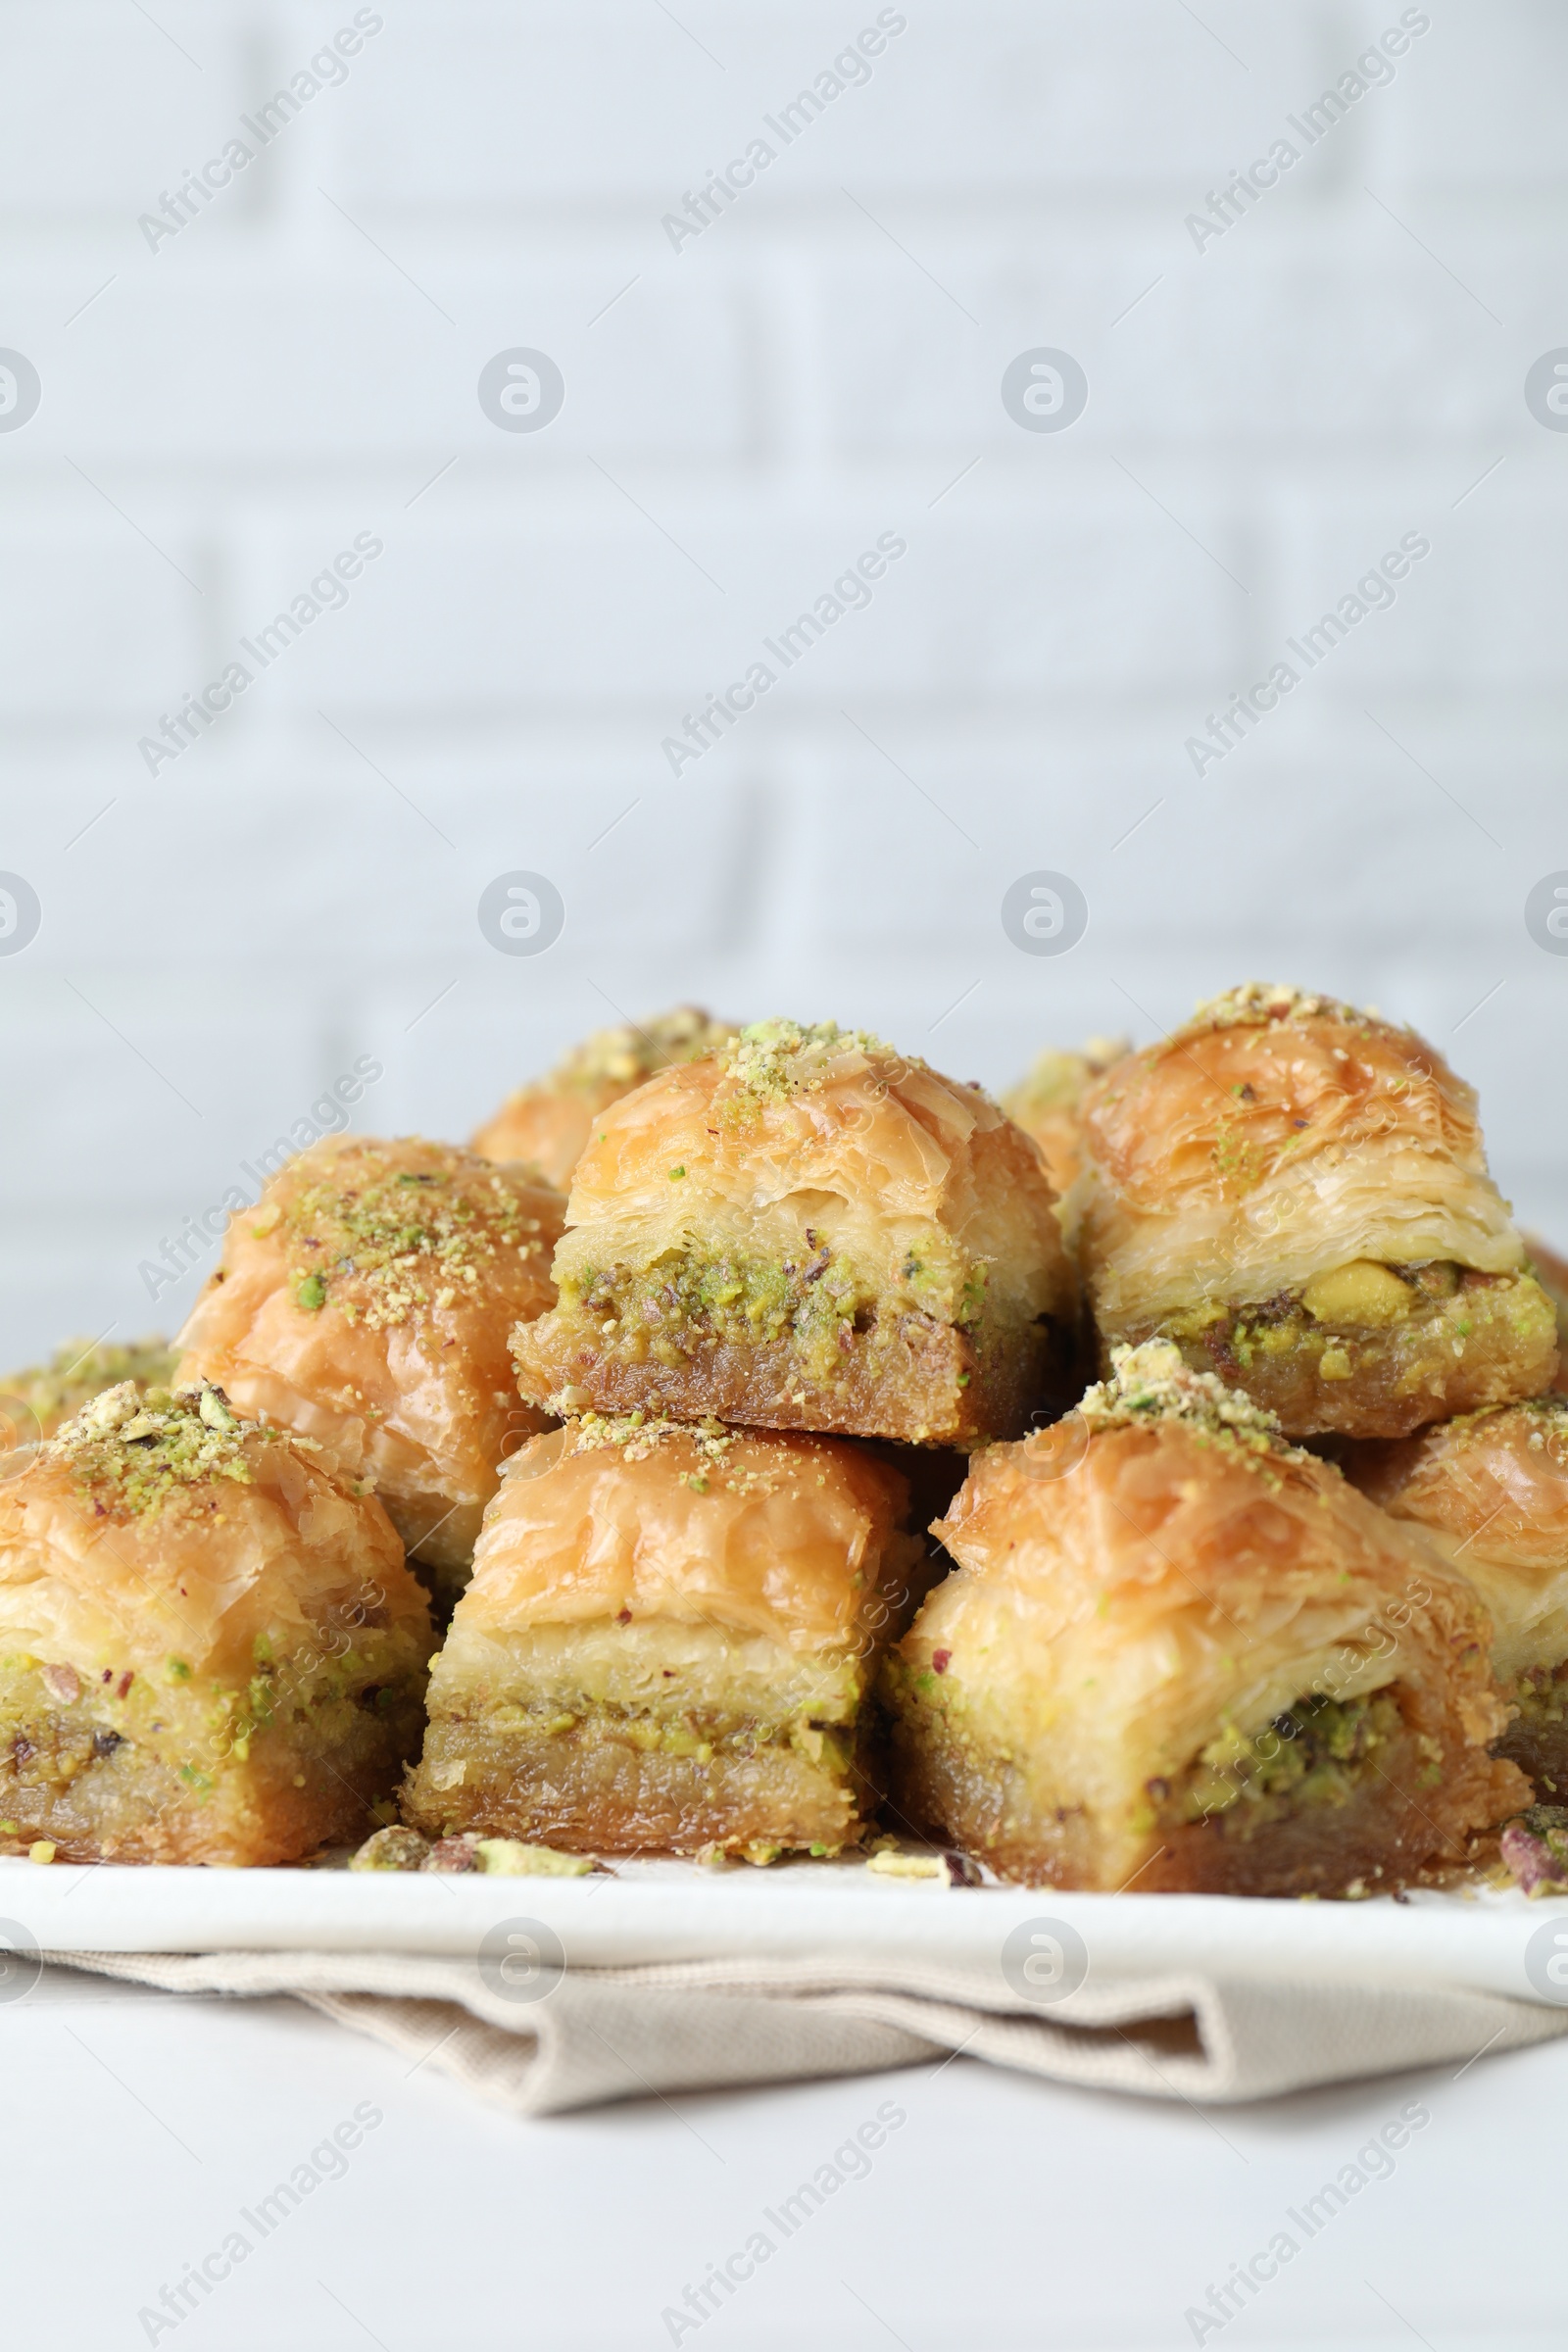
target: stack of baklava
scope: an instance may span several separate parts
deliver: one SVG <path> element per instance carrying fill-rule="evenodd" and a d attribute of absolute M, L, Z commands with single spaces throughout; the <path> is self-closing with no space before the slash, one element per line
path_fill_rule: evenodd
<path fill-rule="evenodd" d="M 1473 1095 L 1413 1033 L 1297 990 L 1245 987 L 1142 1053 L 1114 1040 L 1046 1056 L 1006 1108 L 862 1032 L 774 1020 L 736 1030 L 691 1008 L 591 1041 L 481 1129 L 473 1149 L 331 1136 L 299 1154 L 242 1210 L 170 1365 L 152 1357 L 20 1376 L 4 1405 L 24 1443 L 0 1466 L 0 1844 L 49 1857 L 287 1861 L 381 1822 L 367 1866 L 490 1868 L 522 1854 L 838 1855 L 882 1828 L 936 1838 L 1026 1883 L 1285 1894 L 1365 1892 L 1459 1869 L 1494 1831 L 1542 1875 L 1562 1842 L 1552 1801 L 1568 1788 L 1568 1403 L 1555 1399 L 1556 1319 L 1485 1165 Z"/>

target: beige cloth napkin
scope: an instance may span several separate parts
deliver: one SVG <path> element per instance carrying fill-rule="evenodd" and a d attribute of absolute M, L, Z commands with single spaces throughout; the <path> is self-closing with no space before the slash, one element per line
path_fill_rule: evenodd
<path fill-rule="evenodd" d="M 1190 2101 L 1239 2103 L 1311 2085 L 1518 2048 L 1568 2034 L 1568 2011 L 1468 1990 L 1229 1982 L 1189 1974 L 1091 1983 L 1043 2006 L 1030 2006 L 993 1973 L 847 1959 L 692 1962 L 617 1969 L 567 1969 L 543 1998 L 516 2000 L 468 1961 L 441 1957 L 303 1951 L 220 1953 L 201 1956 L 45 1952 L 45 1961 L 174 1991 L 257 1996 L 285 1993 L 456 2079 L 476 2096 L 519 2114 L 550 2115 L 624 2098 L 885 2070 L 957 2054 L 1082 2086 Z"/>

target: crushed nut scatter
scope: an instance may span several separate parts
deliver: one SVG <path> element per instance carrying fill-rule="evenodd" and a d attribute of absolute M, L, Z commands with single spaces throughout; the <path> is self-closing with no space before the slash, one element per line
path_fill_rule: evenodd
<path fill-rule="evenodd" d="M 1291 985 L 1250 981 L 1199 1004 L 1187 1029 L 1259 1026 L 1282 1020 L 1304 1021 L 1321 1015 L 1363 1029 L 1375 1016 L 1328 996 L 1301 991 Z"/>
<path fill-rule="evenodd" d="M 823 1084 L 834 1061 L 844 1054 L 892 1055 L 895 1050 L 869 1031 L 843 1029 L 833 1020 L 807 1026 L 782 1017 L 750 1024 L 722 1050 L 718 1057 L 726 1073 L 752 1097 L 782 1102 L 800 1092 Z"/>
<path fill-rule="evenodd" d="M 134 1517 L 198 1501 L 194 1491 L 215 1479 L 253 1484 L 246 1456 L 247 1440 L 284 1444 L 284 1433 L 241 1421 L 233 1414 L 221 1390 L 209 1382 L 174 1392 L 159 1388 L 142 1393 L 128 1380 L 93 1398 L 41 1448 L 41 1458 L 67 1463 L 95 1502 Z"/>
<path fill-rule="evenodd" d="M 549 1086 L 562 1091 L 597 1092 L 608 1086 L 633 1088 L 665 1067 L 706 1057 L 729 1044 L 737 1034 L 731 1024 L 715 1021 L 699 1007 L 683 1004 L 641 1025 L 628 1024 L 596 1031 L 564 1056 L 550 1075 Z"/>
<path fill-rule="evenodd" d="M 1093 1430 L 1130 1426 L 1176 1418 L 1202 1438 L 1256 1455 L 1307 1462 L 1313 1458 L 1284 1440 L 1277 1417 L 1243 1393 L 1227 1389 L 1215 1374 L 1191 1371 L 1174 1343 L 1157 1339 L 1136 1347 L 1112 1348 L 1112 1377 L 1088 1389 L 1078 1409 Z"/>
<path fill-rule="evenodd" d="M 445 1148 L 427 1148 L 423 1165 L 411 1166 L 407 1140 L 400 1146 L 362 1145 L 335 1161 L 332 1180 L 311 1184 L 281 1201 L 292 1256 L 291 1280 L 295 1303 L 309 1313 L 331 1307 L 374 1330 L 404 1323 L 444 1296 L 449 1300 L 478 1292 L 484 1272 L 506 1249 L 524 1258 L 544 1255 L 537 1218 L 527 1215 L 512 1182 L 486 1162 Z"/>
<path fill-rule="evenodd" d="M 1538 1804 L 1509 1822 L 1500 1833 L 1499 1850 L 1502 1863 L 1522 1890 L 1531 1897 L 1560 1895 L 1568 1890 L 1568 1808 Z"/>
<path fill-rule="evenodd" d="M 0 1382 L 0 1391 L 26 1403 L 46 1433 L 107 1387 L 129 1381 L 141 1386 L 169 1386 L 178 1355 L 164 1340 L 154 1338 L 122 1345 L 71 1341 L 59 1348 L 45 1365 L 27 1368 Z"/>
<path fill-rule="evenodd" d="M 582 1414 L 571 1428 L 568 1452 L 582 1453 L 612 1446 L 620 1448 L 629 1462 L 646 1459 L 658 1446 L 680 1437 L 691 1441 L 709 1463 L 719 1468 L 735 1443 L 737 1434 L 711 1418 L 691 1425 L 635 1410 L 622 1415 L 605 1415 L 591 1411 Z M 552 1399 L 549 1410 L 563 1412 L 562 1399 Z"/>
<path fill-rule="evenodd" d="M 943 1887 L 979 1886 L 982 1882 L 980 1870 L 967 1856 L 952 1850 L 930 1853 L 910 1853 L 880 1842 L 865 1864 L 866 1871 L 875 1877 L 905 1882 L 927 1883 Z"/>
<path fill-rule="evenodd" d="M 349 1870 L 359 1872 L 453 1872 L 510 1876 L 576 1877 L 589 1874 L 597 1867 L 590 1858 L 533 1844 L 467 1832 L 431 1842 L 417 1831 L 393 1825 L 376 1832 L 350 1857 Z"/>
<path fill-rule="evenodd" d="M 1458 1448 L 1476 1442 L 1485 1442 L 1488 1426 L 1502 1415 L 1524 1416 L 1533 1424 L 1526 1444 L 1533 1452 L 1550 1450 L 1554 1461 L 1568 1465 L 1568 1396 L 1551 1395 L 1524 1401 L 1487 1406 L 1459 1416 L 1441 1426 L 1443 1441 Z"/>
<path fill-rule="evenodd" d="M 683 1475 L 682 1483 L 698 1494 L 707 1494 L 714 1482 L 727 1494 L 760 1497 L 778 1491 L 783 1483 L 799 1474 L 802 1446 L 798 1435 L 778 1463 L 760 1465 L 735 1459 L 736 1442 L 747 1434 L 710 1418 L 692 1425 L 635 1410 L 623 1415 L 603 1415 L 589 1410 L 573 1420 L 563 1396 L 550 1399 L 547 1410 L 569 1420 L 567 1441 L 563 1459 L 611 1446 L 620 1448 L 628 1461 L 643 1461 L 661 1446 L 677 1440 L 688 1441 L 700 1456 L 700 1467 Z"/>

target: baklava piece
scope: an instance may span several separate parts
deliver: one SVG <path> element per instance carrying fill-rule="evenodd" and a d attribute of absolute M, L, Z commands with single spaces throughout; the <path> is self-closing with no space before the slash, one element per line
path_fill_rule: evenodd
<path fill-rule="evenodd" d="M 546 1078 L 518 1089 L 474 1136 L 472 1150 L 491 1160 L 531 1163 L 561 1190 L 568 1189 L 576 1163 L 587 1145 L 599 1114 L 660 1070 L 712 1054 L 735 1035 L 735 1025 L 717 1021 L 699 1007 L 683 1005 L 650 1018 L 645 1025 L 628 1024 L 597 1031 L 568 1053 Z"/>
<path fill-rule="evenodd" d="M 1458 1412 L 1536 1396 L 1550 1386 L 1557 1364 L 1555 1320 L 1486 1165 L 1474 1094 L 1417 1035 L 1325 998 L 1251 984 L 1210 1004 L 1171 1039 L 1128 1057 L 1090 1087 L 1082 1111 L 1089 1175 L 1078 1241 L 1105 1366 L 1110 1346 L 1169 1337 L 1192 1367 L 1210 1370 L 1277 1414 L 1287 1434 L 1393 1438 Z"/>
<path fill-rule="evenodd" d="M 1051 1183 L 1058 1196 L 1065 1195 L 1083 1168 L 1080 1105 L 1089 1085 L 1132 1050 L 1128 1038 L 1091 1037 L 1080 1052 L 1048 1050 L 1040 1054 L 1025 1079 L 1000 1098 L 1002 1107 L 1039 1146 Z"/>
<path fill-rule="evenodd" d="M 140 1391 L 129 1382 L 103 1392 L 35 1451 L 24 1473 L 0 1488 L 0 1850 L 16 1854 L 42 1842 L 61 1860 L 231 1864 L 284 1863 L 366 1833 L 368 1806 L 389 1794 L 419 1740 L 426 1664 L 433 1641 L 426 1602 L 380 1503 L 330 1472 L 319 1455 L 283 1432 L 239 1420 L 217 1389 Z"/>
<path fill-rule="evenodd" d="M 1192 1374 L 1171 1344 L 1117 1350 L 1115 1377 L 1088 1393 L 1077 1414 L 1020 1444 L 985 1450 L 939 1532 L 959 1566 L 930 1596 L 884 1670 L 893 1727 L 892 1793 L 905 1815 L 1028 1885 L 1285 1896 L 1364 1891 L 1464 1865 L 1469 1836 L 1518 1809 L 1528 1785 L 1516 1767 L 1486 1752 L 1506 1720 L 1488 1669 L 1489 1623 L 1475 1595 L 1409 1528 L 1387 1518 L 1327 1463 L 1285 1443 L 1271 1417 L 1207 1374 Z"/>
<path fill-rule="evenodd" d="M 207 1284 L 181 1335 L 181 1380 L 208 1379 L 222 1387 L 237 1410 L 317 1440 L 348 1475 L 370 1478 L 409 1551 L 428 1570 L 439 1598 L 462 1590 L 483 1512 L 505 1455 L 545 1421 L 517 1397 L 508 1350 L 509 1332 L 552 1303 L 550 1254 L 561 1230 L 564 1201 L 521 1168 L 495 1166 L 463 1150 L 415 1138 L 389 1142 L 346 1136 L 325 1139 L 281 1168 L 256 1205 L 230 1217 L 221 1265 Z"/>
<path fill-rule="evenodd" d="M 626 1412 L 854 1434 L 959 1447 L 1026 1429 L 1071 1348 L 1077 1292 L 1039 1157 L 1028 1141 L 979 1090 L 951 1081 L 863 1033 L 774 1020 L 750 1027 L 719 1055 L 662 1073 L 605 1112 L 577 1168 L 555 1270 L 561 1302 L 514 1338 L 522 1396 L 564 1411 Z"/>
<path fill-rule="evenodd" d="M 853 1445 L 824 1439 L 591 1417 L 535 1439 L 509 1462 L 476 1549 L 474 1570 L 431 1677 L 429 1734 L 404 1802 L 407 1819 L 435 1838 L 467 1832 L 597 1853 L 719 1850 L 764 1861 L 791 1848 L 832 1853 L 857 1840 L 877 1798 L 866 1697 L 881 1650 L 908 1620 L 924 1570 L 919 1544 L 899 1530 L 906 1494 L 900 1475 Z"/>
<path fill-rule="evenodd" d="M 177 1358 L 170 1343 L 158 1337 L 122 1345 L 80 1339 L 64 1343 L 47 1362 L 0 1378 L 0 1421 L 11 1423 L 14 1444 L 29 1444 L 52 1435 L 87 1401 L 110 1387 L 129 1381 L 141 1388 L 170 1385 Z"/>
<path fill-rule="evenodd" d="M 1494 1747 L 1530 1774 L 1543 1797 L 1568 1800 L 1568 1399 L 1550 1397 L 1526 1404 L 1487 1409 L 1424 1431 L 1410 1440 L 1351 1448 L 1347 1474 L 1389 1514 L 1414 1525 L 1478 1592 L 1492 1618 L 1494 1667 L 1504 1698 L 1519 1711 Z"/>

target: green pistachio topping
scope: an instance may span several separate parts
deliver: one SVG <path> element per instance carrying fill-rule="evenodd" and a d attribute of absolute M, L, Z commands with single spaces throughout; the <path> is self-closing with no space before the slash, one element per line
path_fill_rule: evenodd
<path fill-rule="evenodd" d="M 1136 1348 L 1112 1348 L 1112 1378 L 1088 1389 L 1078 1409 L 1092 1428 L 1123 1427 L 1174 1419 L 1211 1440 L 1223 1439 L 1250 1452 L 1304 1460 L 1311 1458 L 1283 1439 L 1277 1417 L 1242 1392 L 1227 1389 L 1215 1374 L 1191 1371 L 1173 1342 L 1155 1339 Z"/>
<path fill-rule="evenodd" d="M 94 1397 L 44 1446 L 42 1456 L 69 1464 L 80 1486 L 97 1500 L 117 1504 L 136 1517 L 164 1508 L 217 1478 L 247 1485 L 253 1482 L 245 1451 L 249 1438 L 282 1443 L 281 1434 L 238 1421 L 220 1389 L 207 1383 L 174 1392 L 158 1387 L 144 1393 L 127 1380 Z"/>

